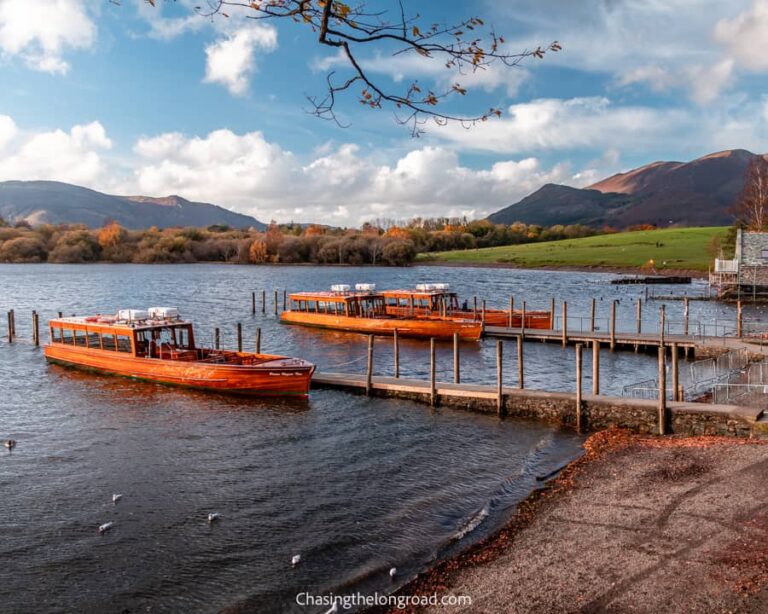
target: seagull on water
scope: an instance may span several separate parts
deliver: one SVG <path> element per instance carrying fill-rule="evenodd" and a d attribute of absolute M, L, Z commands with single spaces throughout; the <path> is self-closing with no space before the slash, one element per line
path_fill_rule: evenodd
<path fill-rule="evenodd" d="M 220 514 L 216 512 L 211 512 L 213 513 L 209 513 L 207 519 L 209 523 L 212 523 L 216 521 L 220 518 Z"/>
<path fill-rule="evenodd" d="M 112 502 L 115 504 L 121 499 L 123 495 L 121 494 L 113 494 L 112 497 Z"/>
<path fill-rule="evenodd" d="M 12 439 L 9 439 L 4 441 L 4 445 L 8 450 L 12 450 L 16 445 L 16 441 Z"/>
<path fill-rule="evenodd" d="M 98 529 L 100 534 L 102 534 L 110 530 L 113 526 L 113 522 L 108 522 L 101 525 L 100 525 Z"/>
<path fill-rule="evenodd" d="M 298 565 L 299 564 L 301 560 L 301 555 L 299 554 L 297 554 L 293 556 L 291 560 L 291 565 L 294 566 Z"/>
<path fill-rule="evenodd" d="M 397 572 L 397 570 L 395 567 L 391 567 L 393 568 L 390 568 L 389 573 L 390 578 L 394 578 Z"/>

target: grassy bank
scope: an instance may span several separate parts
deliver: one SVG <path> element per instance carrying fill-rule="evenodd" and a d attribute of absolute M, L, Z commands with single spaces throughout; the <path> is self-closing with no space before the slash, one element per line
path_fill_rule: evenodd
<path fill-rule="evenodd" d="M 692 270 L 707 271 L 713 257 L 708 250 L 715 236 L 724 237 L 728 227 L 701 227 L 697 228 L 681 228 L 619 233 L 578 239 L 510 246 L 420 254 L 418 260 L 452 263 L 491 264 L 507 264 L 522 267 L 619 267 L 624 268 L 641 267 L 652 259 L 658 269 Z"/>

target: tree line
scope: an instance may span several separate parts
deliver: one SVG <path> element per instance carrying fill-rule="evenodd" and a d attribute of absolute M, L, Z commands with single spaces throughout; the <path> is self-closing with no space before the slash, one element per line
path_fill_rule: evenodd
<path fill-rule="evenodd" d="M 186 263 L 203 262 L 315 264 L 406 266 L 413 263 L 418 253 L 487 247 L 582 237 L 615 230 L 609 229 L 598 230 L 578 225 L 543 227 L 518 223 L 507 225 L 478 221 L 416 218 L 407 222 L 384 220 L 366 224 L 360 229 L 344 229 L 317 225 L 279 224 L 272 222 L 265 230 L 233 228 L 222 226 L 129 230 L 110 220 L 99 230 L 72 224 L 44 224 L 32 226 L 24 220 L 11 225 L 0 219 L 0 262 L 21 263 L 78 263 L 101 262 L 128 263 Z"/>

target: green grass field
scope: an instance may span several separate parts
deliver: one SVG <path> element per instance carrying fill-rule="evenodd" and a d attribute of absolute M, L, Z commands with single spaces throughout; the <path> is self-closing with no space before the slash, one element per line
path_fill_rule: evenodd
<path fill-rule="evenodd" d="M 641 267 L 653 258 L 656 269 L 680 269 L 706 271 L 711 264 L 712 256 L 708 250 L 715 235 L 723 239 L 728 227 L 701 227 L 697 228 L 681 228 L 619 233 L 578 239 L 510 246 L 420 254 L 417 260 L 453 263 L 489 264 L 504 263 L 522 267 L 555 267 L 559 266 L 612 267 Z"/>

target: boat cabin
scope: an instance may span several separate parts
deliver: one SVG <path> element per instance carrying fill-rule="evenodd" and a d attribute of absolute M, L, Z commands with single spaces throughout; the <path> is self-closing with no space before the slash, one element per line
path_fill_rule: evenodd
<path fill-rule="evenodd" d="M 290 311 L 350 317 L 369 318 L 383 317 L 387 315 L 385 305 L 384 297 L 380 294 L 368 292 L 301 292 L 289 294 Z"/>
<path fill-rule="evenodd" d="M 439 313 L 445 311 L 454 311 L 461 310 L 458 301 L 458 297 L 456 293 L 440 289 L 422 290 L 411 290 L 402 289 L 398 290 L 388 290 L 382 292 L 387 308 L 392 309 L 403 309 L 426 310 L 431 313 Z"/>
<path fill-rule="evenodd" d="M 119 352 L 142 358 L 159 358 L 177 360 L 194 360 L 198 358 L 193 329 L 191 322 L 181 320 L 178 316 L 167 318 L 148 317 L 141 319 L 123 319 L 119 317 L 98 315 L 85 317 L 68 317 L 51 320 L 49 324 L 51 344 L 56 345 L 60 344 L 97 350 Z"/>

